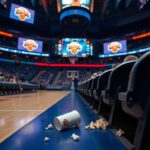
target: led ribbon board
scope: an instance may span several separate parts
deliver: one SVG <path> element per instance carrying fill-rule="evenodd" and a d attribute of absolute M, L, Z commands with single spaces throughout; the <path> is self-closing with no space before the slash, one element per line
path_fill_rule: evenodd
<path fill-rule="evenodd" d="M 7 52 L 20 54 L 27 55 L 31 55 L 38 56 L 49 57 L 49 54 L 42 53 L 38 53 L 25 51 L 17 50 L 9 48 L 1 47 L 0 46 L 0 51 L 4 51 Z"/>
<path fill-rule="evenodd" d="M 146 47 L 148 48 L 138 49 L 140 50 L 134 50 L 127 52 L 122 53 L 110 54 L 99 55 L 99 58 L 105 58 L 118 56 L 122 56 L 127 55 L 140 53 L 148 51 L 150 51 L 150 47 Z"/>

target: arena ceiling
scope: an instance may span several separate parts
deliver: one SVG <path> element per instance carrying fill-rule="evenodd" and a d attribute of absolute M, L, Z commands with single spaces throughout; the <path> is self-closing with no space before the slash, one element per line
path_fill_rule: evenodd
<path fill-rule="evenodd" d="M 94 9 L 91 22 L 89 26 L 84 28 L 70 28 L 62 26 L 60 22 L 59 15 L 57 8 L 57 0 L 7 0 L 7 4 L 8 8 L 0 8 L 0 28 L 11 29 L 22 32 L 23 34 L 34 35 L 42 36 L 50 38 L 69 37 L 80 37 L 101 38 L 105 38 L 116 35 L 119 35 L 136 31 L 146 28 L 150 26 L 150 2 L 149 0 L 142 10 L 137 7 L 137 0 L 127 0 L 130 1 L 128 7 L 124 0 L 120 0 L 120 1 L 117 5 L 115 0 L 94 0 Z M 9 18 L 10 3 L 14 3 L 36 10 L 36 17 L 35 24 L 33 25 L 25 23 L 20 23 Z"/>

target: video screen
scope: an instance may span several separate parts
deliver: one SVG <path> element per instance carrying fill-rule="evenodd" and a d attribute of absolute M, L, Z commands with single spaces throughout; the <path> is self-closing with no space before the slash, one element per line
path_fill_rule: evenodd
<path fill-rule="evenodd" d="M 18 49 L 25 51 L 31 52 L 42 53 L 43 43 L 44 42 L 30 39 L 23 38 L 19 38 L 18 41 Z"/>
<path fill-rule="evenodd" d="M 93 54 L 93 48 L 92 44 L 89 40 L 85 39 L 80 39 L 64 38 L 66 39 L 59 40 L 58 43 L 57 47 L 58 55 L 60 55 L 64 57 L 83 57 L 92 56 Z"/>
<path fill-rule="evenodd" d="M 10 14 L 10 18 L 20 21 L 29 23 L 33 24 L 34 22 L 35 11 L 21 6 L 20 5 L 12 4 L 11 5 Z"/>
<path fill-rule="evenodd" d="M 104 43 L 103 48 L 104 46 L 104 54 L 113 54 L 125 52 L 127 51 L 127 45 L 126 40 L 121 40 L 123 41 L 116 41 L 108 43 Z"/>
<path fill-rule="evenodd" d="M 93 0 L 58 0 L 60 1 L 60 5 L 61 9 L 60 7 L 61 10 L 66 8 L 69 7 L 81 7 L 85 8 L 89 10 L 91 10 L 93 6 L 92 3 L 93 5 Z"/>

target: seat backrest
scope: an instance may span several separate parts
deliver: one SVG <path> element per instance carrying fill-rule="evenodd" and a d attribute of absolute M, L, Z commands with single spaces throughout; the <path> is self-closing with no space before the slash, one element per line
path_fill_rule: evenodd
<path fill-rule="evenodd" d="M 100 75 L 97 75 L 94 79 L 92 83 L 92 90 L 96 89 L 97 87 L 97 83 Z"/>
<path fill-rule="evenodd" d="M 131 104 L 138 103 L 140 105 L 143 110 L 147 104 L 148 100 L 147 98 L 149 93 L 150 93 L 150 52 L 148 52 L 142 56 L 134 65 L 130 75 L 128 87 L 128 92 L 130 96 L 127 100 L 127 104 L 131 106 L 133 105 Z"/>
<path fill-rule="evenodd" d="M 112 70 L 111 68 L 110 70 L 108 70 L 103 73 L 99 76 L 97 86 L 97 90 L 100 91 L 106 88 L 107 86 L 109 76 Z"/>
<path fill-rule="evenodd" d="M 91 78 L 89 82 L 89 86 L 88 89 L 92 89 L 92 85 L 93 85 L 94 78 Z"/>
<path fill-rule="evenodd" d="M 110 97 L 115 98 L 116 95 L 119 88 L 122 92 L 125 91 L 127 88 L 128 83 L 129 79 L 129 76 L 133 66 L 134 65 L 136 61 L 132 61 L 130 62 L 123 63 L 115 68 L 110 74 L 108 82 L 107 90 L 109 91 L 109 95 Z"/>
<path fill-rule="evenodd" d="M 91 83 L 91 79 L 88 79 L 87 81 L 87 85 L 86 89 L 90 89 Z"/>
<path fill-rule="evenodd" d="M 88 82 L 84 82 L 82 86 L 82 89 L 86 89 L 87 83 Z"/>
<path fill-rule="evenodd" d="M 86 84 L 85 80 L 84 82 L 78 84 L 80 85 L 78 87 L 82 89 L 84 89 Z"/>

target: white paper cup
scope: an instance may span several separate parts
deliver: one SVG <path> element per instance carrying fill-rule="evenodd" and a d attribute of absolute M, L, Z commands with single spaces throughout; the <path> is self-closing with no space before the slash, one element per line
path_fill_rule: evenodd
<path fill-rule="evenodd" d="M 55 126 L 57 130 L 61 131 L 61 130 L 73 127 L 78 127 L 81 121 L 81 119 L 80 115 L 78 111 L 74 110 L 74 111 L 64 114 L 55 118 L 54 121 Z"/>

